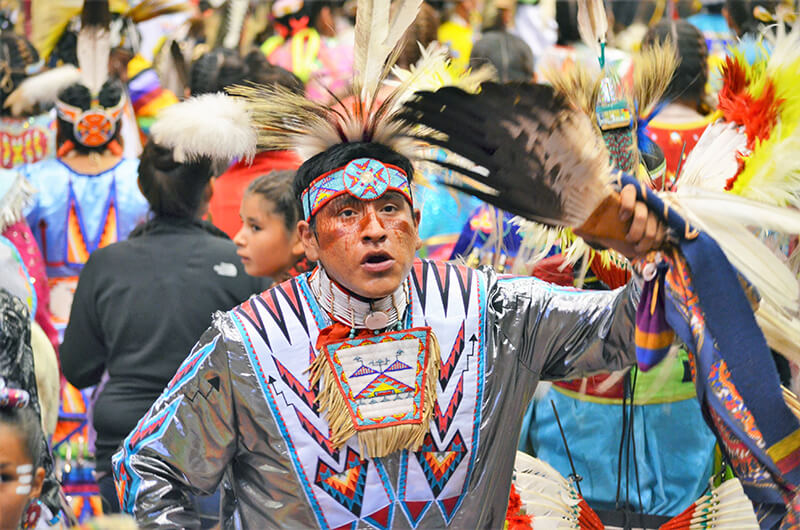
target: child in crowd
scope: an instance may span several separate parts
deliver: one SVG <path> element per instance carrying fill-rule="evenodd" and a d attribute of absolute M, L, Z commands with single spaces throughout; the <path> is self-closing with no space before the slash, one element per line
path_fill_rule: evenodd
<path fill-rule="evenodd" d="M 29 396 L 27 392 L 6 386 L 5 379 L 0 378 L 0 452 L 0 528 L 33 528 L 42 507 L 35 503 L 41 492 L 46 470 L 40 464 L 42 446 L 39 442 L 42 435 L 42 429 L 40 421 L 32 407 L 28 407 Z"/>
<path fill-rule="evenodd" d="M 293 190 L 294 171 L 284 170 L 271 172 L 253 180 L 244 193 L 240 211 L 242 225 L 234 239 L 245 270 L 249 275 L 271 277 L 276 284 L 309 269 L 296 228 L 300 213 Z"/>

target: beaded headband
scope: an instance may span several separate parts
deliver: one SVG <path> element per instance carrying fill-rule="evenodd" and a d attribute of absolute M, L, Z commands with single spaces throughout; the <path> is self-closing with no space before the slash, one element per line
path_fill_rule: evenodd
<path fill-rule="evenodd" d="M 396 191 L 401 193 L 413 207 L 410 185 L 406 173 L 398 167 L 369 158 L 361 158 L 350 161 L 347 165 L 324 174 L 312 181 L 302 194 L 301 199 L 305 221 L 309 221 L 322 207 L 333 199 L 346 193 L 362 201 L 371 201 L 379 198 L 389 191 Z"/>

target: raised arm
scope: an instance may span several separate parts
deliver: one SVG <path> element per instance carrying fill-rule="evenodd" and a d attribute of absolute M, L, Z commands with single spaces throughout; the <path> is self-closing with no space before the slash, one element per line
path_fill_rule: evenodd
<path fill-rule="evenodd" d="M 622 288 L 612 291 L 584 291 L 559 287 L 534 278 L 499 279 L 494 288 L 492 303 L 498 318 L 496 340 L 505 342 L 521 363 L 544 380 L 569 379 L 599 372 L 617 370 L 635 363 L 634 332 L 634 320 L 639 291 L 633 282 Z"/>

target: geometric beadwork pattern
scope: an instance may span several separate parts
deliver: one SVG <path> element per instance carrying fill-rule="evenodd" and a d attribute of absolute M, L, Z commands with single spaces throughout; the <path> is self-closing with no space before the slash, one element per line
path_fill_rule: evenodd
<path fill-rule="evenodd" d="M 344 507 L 358 517 L 360 516 L 369 462 L 365 460 L 361 460 L 358 454 L 352 449 L 348 447 L 344 470 L 337 472 L 320 460 L 317 469 L 315 483 Z"/>

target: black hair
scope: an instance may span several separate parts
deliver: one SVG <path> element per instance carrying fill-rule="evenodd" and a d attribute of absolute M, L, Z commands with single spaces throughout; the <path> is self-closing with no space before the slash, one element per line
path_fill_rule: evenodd
<path fill-rule="evenodd" d="M 253 180 L 248 186 L 245 192 L 245 196 L 255 194 L 270 202 L 273 208 L 273 213 L 281 215 L 288 232 L 292 233 L 295 229 L 301 213 L 298 202 L 295 198 L 293 186 L 296 172 L 292 170 L 281 170 L 268 173 Z"/>
<path fill-rule="evenodd" d="M 26 454 L 30 459 L 34 467 L 34 471 L 42 465 L 42 439 L 43 433 L 40 419 L 31 406 L 21 408 L 13 407 L 0 407 L 0 424 L 5 425 L 17 431 L 23 442 Z"/>
<path fill-rule="evenodd" d="M 293 73 L 279 66 L 271 64 L 261 50 L 255 49 L 245 55 L 243 60 L 246 70 L 242 82 L 247 82 L 262 85 L 277 85 L 287 89 L 298 95 L 305 95 L 305 87 L 302 81 Z"/>
<path fill-rule="evenodd" d="M 181 163 L 175 161 L 172 149 L 158 145 L 151 139 L 146 145 L 141 156 L 138 172 L 141 191 L 150 205 L 151 211 L 158 217 L 171 217 L 187 219 L 195 219 L 206 199 L 206 188 L 216 169 L 210 158 L 202 157 L 196 160 Z"/>
<path fill-rule="evenodd" d="M 6 115 L 7 111 L 3 106 L 8 95 L 27 77 L 26 68 L 39 60 L 38 52 L 29 41 L 20 35 L 8 32 L 0 34 L 0 112 Z"/>
<path fill-rule="evenodd" d="M 350 142 L 335 145 L 305 161 L 297 170 L 294 187 L 295 198 L 302 211 L 301 196 L 303 192 L 313 180 L 323 174 L 346 165 L 351 161 L 361 158 L 370 158 L 399 167 L 406 174 L 408 181 L 412 182 L 414 169 L 409 159 L 386 146 L 378 143 L 360 142 Z"/>
<path fill-rule="evenodd" d="M 242 82 L 247 72 L 245 63 L 236 51 L 223 48 L 217 48 L 202 55 L 192 64 L 190 72 L 190 91 L 192 96 L 223 91 L 224 87 Z"/>
<path fill-rule="evenodd" d="M 119 138 L 121 123 L 121 117 L 114 125 L 114 132 L 106 143 L 92 147 L 81 144 L 74 135 L 74 124 L 58 117 L 58 146 L 68 141 L 73 142 L 75 150 L 82 154 L 97 152 L 102 153 L 111 141 Z M 84 110 L 90 109 L 92 102 L 92 96 L 90 90 L 84 84 L 76 83 L 63 89 L 57 96 L 60 101 Z M 98 104 L 104 108 L 111 108 L 118 104 L 123 96 L 123 87 L 117 79 L 109 79 L 102 86 L 98 95 Z"/>
<path fill-rule="evenodd" d="M 725 5 L 730 21 L 735 25 L 731 29 L 735 31 L 739 37 L 747 34 L 758 35 L 761 22 L 754 17 L 754 8 L 760 6 L 764 8 L 770 13 L 774 13 L 779 3 L 777 0 L 725 0 Z"/>
<path fill-rule="evenodd" d="M 581 39 L 577 23 L 577 0 L 561 0 L 556 2 L 556 20 L 558 27 L 558 33 L 557 44 L 562 45 L 566 45 L 571 43 L 580 41 Z"/>
<path fill-rule="evenodd" d="M 663 20 L 648 30 L 642 41 L 642 46 L 646 47 L 656 42 L 672 41 L 675 45 L 680 62 L 668 87 L 664 97 L 669 100 L 681 100 L 696 105 L 696 110 L 702 111 L 705 88 L 708 78 L 708 68 L 707 64 L 708 52 L 707 44 L 703 35 L 696 27 L 684 20 Z"/>

